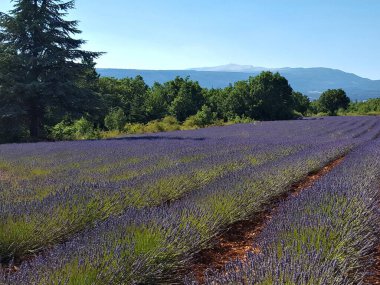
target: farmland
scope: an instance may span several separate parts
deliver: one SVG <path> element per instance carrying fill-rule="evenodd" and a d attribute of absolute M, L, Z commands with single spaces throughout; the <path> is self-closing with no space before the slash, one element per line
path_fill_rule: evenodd
<path fill-rule="evenodd" d="M 376 117 L 325 117 L 324 118 L 287 121 L 260 122 L 188 131 L 141 135 L 109 140 L 0 145 L 0 284 L 79 284 L 212 284 L 377 284 L 375 262 L 380 233 L 379 195 L 380 191 L 380 119 Z M 225 268 L 211 268 L 205 271 L 201 282 L 192 270 L 201 252 L 214 246 L 216 238 L 230 229 L 232 224 L 257 217 L 296 184 L 339 158 L 340 163 L 309 185 L 305 191 L 277 203 L 277 207 L 254 240 L 256 251 L 247 253 L 245 258 L 231 261 Z"/>

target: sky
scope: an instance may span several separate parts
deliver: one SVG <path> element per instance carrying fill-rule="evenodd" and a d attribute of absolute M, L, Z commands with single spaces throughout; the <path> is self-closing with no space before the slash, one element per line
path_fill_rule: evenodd
<path fill-rule="evenodd" d="M 79 20 L 79 27 L 83 33 L 79 36 L 87 41 L 84 49 L 107 52 L 97 62 L 97 67 L 110 68 L 154 69 L 185 69 L 195 67 L 214 66 L 232 63 L 268 67 L 326 67 L 339 69 L 373 79 L 380 79 L 380 0 L 132 0 L 76 0 L 76 9 L 69 12 L 69 18 Z M 9 0 L 0 0 L 0 11 L 8 11 L 12 6 Z"/>

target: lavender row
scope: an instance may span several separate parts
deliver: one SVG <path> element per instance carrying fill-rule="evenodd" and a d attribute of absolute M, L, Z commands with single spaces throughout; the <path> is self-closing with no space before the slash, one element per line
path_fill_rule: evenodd
<path fill-rule="evenodd" d="M 53 194 L 39 201 L 29 202 L 14 208 L 15 213 L 21 209 L 28 214 L 20 221 L 32 228 L 24 228 L 16 224 L 13 236 L 3 227 L 1 245 L 27 245 L 31 238 L 39 238 L 31 242 L 34 249 L 39 250 L 45 246 L 59 242 L 64 239 L 51 240 L 45 233 L 52 233 L 53 238 L 57 237 L 56 232 L 63 229 L 67 235 L 71 235 L 111 215 L 122 214 L 125 224 L 120 226 L 120 236 L 124 236 L 123 240 L 129 240 L 122 251 L 124 252 L 135 243 L 135 233 L 144 240 L 146 235 L 153 235 L 155 240 L 158 231 L 160 237 L 157 243 L 166 255 L 165 262 L 153 262 L 153 267 L 145 267 L 157 258 L 151 249 L 142 255 L 144 262 L 140 260 L 141 245 L 136 254 L 127 255 L 130 260 L 136 259 L 136 263 L 130 261 L 131 269 L 136 264 L 146 264 L 132 275 L 134 279 L 147 278 L 147 272 L 151 272 L 155 279 L 169 274 L 154 274 L 157 264 L 169 264 L 168 269 L 173 270 L 173 264 L 181 264 L 195 252 L 208 243 L 211 237 L 229 223 L 255 211 L 270 198 L 285 190 L 290 183 L 299 179 L 309 171 L 322 166 L 325 162 L 345 152 L 350 148 L 374 136 L 379 124 L 376 118 L 335 118 L 322 120 L 261 123 L 255 126 L 242 125 L 189 132 L 162 134 L 117 141 L 99 142 L 65 143 L 58 145 L 27 145 L 6 146 L 0 151 L 12 150 L 6 155 L 9 160 L 19 162 L 31 157 L 36 157 L 40 160 L 27 160 L 31 165 L 39 167 L 44 157 L 51 157 L 52 163 L 60 157 L 60 152 L 67 155 L 71 152 L 80 155 L 76 162 L 83 165 L 85 174 L 92 166 L 91 161 L 101 167 L 103 163 L 112 163 L 115 159 L 110 153 L 119 158 L 125 153 L 137 149 L 139 154 L 133 157 L 141 157 L 145 154 L 154 161 L 166 156 L 185 159 L 185 166 L 168 168 L 168 175 L 165 180 L 172 174 L 174 178 L 184 173 L 184 179 L 174 188 L 177 192 L 183 189 L 182 183 L 194 175 L 187 175 L 203 169 L 208 173 L 218 161 L 230 163 L 226 164 L 221 163 L 223 175 L 219 173 L 205 184 L 200 184 L 199 191 L 185 191 L 183 199 L 177 202 L 172 202 L 167 211 L 167 206 L 139 209 L 135 203 L 129 208 L 120 207 L 118 198 L 115 202 L 106 199 L 119 191 L 119 184 L 113 186 L 102 181 L 103 177 L 99 178 L 99 182 L 84 182 L 67 186 L 56 193 L 62 194 L 58 200 Z M 79 240 L 89 253 L 98 252 L 97 259 L 85 253 L 77 255 L 78 249 L 74 246 L 72 250 L 65 250 L 65 257 L 60 255 L 61 265 L 70 268 L 79 268 L 73 260 L 77 257 L 92 268 L 106 267 L 102 262 L 109 259 L 104 256 L 104 252 L 114 252 L 114 248 L 104 244 L 104 240 L 113 240 L 115 247 L 114 228 L 104 229 L 96 224 L 93 230 L 82 232 L 75 240 Z M 94 216 L 82 203 L 92 199 L 94 193 L 103 200 L 105 217 Z M 352 124 L 360 124 L 363 135 L 354 138 L 356 132 L 339 137 L 323 134 L 325 128 L 338 132 L 343 124 L 352 129 Z M 67 212 L 59 214 L 61 220 L 44 223 L 60 202 L 68 205 Z M 175 252 L 166 253 L 172 242 L 169 233 L 178 231 L 183 228 L 191 230 L 191 234 L 175 234 L 179 237 Z M 156 215 L 156 211 L 170 212 L 170 217 L 176 217 L 167 225 L 162 223 L 162 214 Z M 152 196 L 167 202 L 166 193 L 155 187 L 152 191 Z M 63 157 L 58 164 L 75 162 L 75 157 Z M 156 183 L 160 176 L 151 176 L 146 179 L 147 185 Z M 18 256 L 31 248 L 27 246 L 17 252 L 13 246 L 12 255 Z M 4 216 L 12 212 L 11 208 L 4 203 L 2 204 Z M 139 199 L 132 190 L 136 185 L 132 184 L 128 192 L 135 201 Z M 37 276 L 51 277 L 52 271 L 47 270 Z M 70 222 L 78 222 L 78 213 L 85 218 L 79 225 Z M 107 279 L 112 271 L 102 270 L 96 272 L 105 274 Z M 75 172 L 68 176 L 74 181 L 78 173 Z M 241 167 L 243 160 L 250 161 L 245 167 Z M 134 211 L 138 212 L 138 218 L 129 214 Z M 41 183 L 39 178 L 27 182 Z M 130 269 L 119 269 L 122 275 Z M 54 175 L 48 175 L 48 180 L 54 180 Z M 56 273 L 59 277 L 71 274 Z M 171 226 L 181 220 L 180 226 Z M 91 246 L 90 240 L 94 240 L 95 247 Z M 21 149 L 31 146 L 30 151 Z M 209 160 L 210 153 L 216 158 Z M 116 217 L 108 221 L 111 225 Z M 88 268 L 83 275 L 88 276 Z M 193 160 L 191 153 L 198 159 Z M 123 167 L 123 159 L 119 166 Z M 123 158 L 128 161 L 131 157 Z M 141 224 L 136 222 L 143 219 Z M 168 188 L 174 185 L 169 183 Z"/>
<path fill-rule="evenodd" d="M 62 191 L 57 191 L 43 199 L 26 203 L 10 203 L 5 201 L 0 207 L 2 214 L 0 253 L 5 258 L 23 256 L 25 252 L 38 251 L 42 248 L 63 240 L 73 234 L 91 225 L 98 220 L 103 220 L 113 214 L 121 213 L 130 207 L 141 207 L 154 206 L 164 201 L 176 199 L 187 193 L 203 187 L 209 183 L 230 173 L 249 167 L 255 167 L 305 149 L 306 145 L 302 146 L 280 145 L 241 151 L 225 151 L 221 158 L 207 159 L 206 163 L 202 161 L 192 167 L 188 164 L 186 168 L 180 167 L 176 169 L 167 169 L 168 175 L 151 175 L 147 181 L 142 181 L 140 185 L 134 181 L 124 183 L 119 187 L 105 183 L 99 184 L 92 183 L 66 186 Z M 92 191 L 84 191 L 89 185 Z"/>
<path fill-rule="evenodd" d="M 25 283 L 31 284 L 97 284 L 102 282 L 106 284 L 130 284 L 144 282 L 179 282 L 177 273 L 183 271 L 186 264 L 198 251 L 207 246 L 211 238 L 235 221 L 242 219 L 260 210 L 262 206 L 275 196 L 280 195 L 293 183 L 299 180 L 309 172 L 321 167 L 329 161 L 349 150 L 353 146 L 341 142 L 322 145 L 258 168 L 253 172 L 245 169 L 216 181 L 203 190 L 189 194 L 186 198 L 170 205 L 143 211 L 129 211 L 124 215 L 110 219 L 94 228 L 79 235 L 72 241 L 59 246 L 31 262 L 24 263 L 20 268 L 20 272 L 5 278 L 3 282 L 9 284 Z"/>
<path fill-rule="evenodd" d="M 258 239 L 256 246 L 262 251 L 258 254 L 249 253 L 246 262 L 238 261 L 228 264 L 223 272 L 209 271 L 206 276 L 206 284 L 314 284 L 338 284 L 342 285 L 365 284 L 365 280 L 371 275 L 371 268 L 375 261 L 372 254 L 376 246 L 380 241 L 380 233 L 377 226 L 380 222 L 379 202 L 380 162 L 380 140 L 376 140 L 360 147 L 348 155 L 343 163 L 317 182 L 314 186 L 280 207 Z M 188 283 L 197 284 L 188 280 Z"/>

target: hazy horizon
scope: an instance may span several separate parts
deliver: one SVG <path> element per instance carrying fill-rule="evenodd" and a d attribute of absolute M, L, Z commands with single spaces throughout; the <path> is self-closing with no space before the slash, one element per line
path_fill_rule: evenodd
<path fill-rule="evenodd" d="M 375 78 L 371 78 L 357 74 L 357 73 L 344 70 L 337 68 L 322 66 L 307 66 L 309 67 L 301 66 L 286 66 L 276 67 L 270 66 L 272 67 L 264 66 L 257 66 L 250 64 L 249 64 L 248 64 L 226 63 L 228 64 L 223 64 L 212 66 L 195 66 L 186 68 L 176 69 L 148 68 L 150 69 L 142 68 L 136 68 L 130 67 L 126 68 L 120 67 L 108 67 L 98 66 L 97 64 L 96 68 L 101 69 L 134 70 L 141 70 L 164 71 L 174 71 L 176 70 L 181 71 L 192 70 L 197 71 L 197 69 L 208 68 L 221 67 L 230 65 L 247 66 L 251 66 L 257 68 L 262 68 L 274 70 L 279 69 L 285 69 L 289 68 L 294 69 L 313 69 L 324 68 L 328 69 L 337 70 L 350 74 L 353 74 L 366 79 L 375 80 L 380 80 L 380 79 Z M 240 72 L 238 71 L 230 71 L 233 72 Z M 228 71 L 223 71 L 226 72 L 230 72 Z M 246 71 L 241 71 L 244 72 Z"/>
<path fill-rule="evenodd" d="M 88 41 L 84 48 L 89 50 L 106 52 L 97 62 L 99 68 L 143 69 L 160 70 L 182 70 L 192 68 L 224 65 L 230 63 L 276 68 L 287 67 L 323 67 L 337 69 L 371 79 L 380 79 L 380 38 L 378 32 L 380 28 L 380 19 L 377 14 L 380 9 L 380 1 L 374 0 L 361 1 L 353 0 L 308 0 L 269 1 L 251 0 L 196 0 L 192 1 L 178 0 L 155 1 L 149 0 L 114 0 L 106 2 L 99 0 L 76 0 L 76 10 L 70 11 L 69 18 L 80 21 L 79 28 L 84 32 L 79 36 Z M 12 6 L 10 0 L 1 0 L 0 11 L 7 12 Z"/>

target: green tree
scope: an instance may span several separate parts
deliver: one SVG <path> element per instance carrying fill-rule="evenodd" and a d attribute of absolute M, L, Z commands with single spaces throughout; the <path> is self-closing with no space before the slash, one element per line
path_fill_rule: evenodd
<path fill-rule="evenodd" d="M 88 74 L 89 69 L 93 69 L 93 59 L 97 58 L 102 53 L 84 51 L 80 49 L 85 41 L 71 37 L 81 32 L 77 29 L 78 21 L 64 20 L 68 10 L 74 8 L 74 1 L 50 0 L 15 0 L 13 9 L 8 14 L 0 13 L 0 41 L 1 49 L 5 51 L 0 54 L 0 72 L 8 72 L 0 76 L 1 96 L 8 94 L 6 100 L 10 110 L 15 110 L 12 116 L 13 119 L 26 124 L 31 138 L 41 138 L 43 134 L 43 128 L 47 121 L 47 117 L 55 117 L 70 114 L 80 115 L 86 113 L 94 94 L 90 86 L 84 84 L 84 79 Z"/>
<path fill-rule="evenodd" d="M 155 120 L 163 118 L 169 114 L 169 106 L 170 102 L 167 101 L 165 97 L 165 88 L 163 85 L 156 82 L 148 91 L 147 94 L 146 102 L 145 102 L 147 118 L 149 120 Z"/>
<path fill-rule="evenodd" d="M 147 93 L 148 87 L 144 80 L 141 76 L 136 76 L 136 78 L 135 79 L 131 81 L 131 89 L 130 91 L 132 94 L 130 102 L 128 116 L 128 120 L 131 122 L 147 122 L 146 105 Z"/>
<path fill-rule="evenodd" d="M 310 114 L 317 114 L 319 110 L 320 109 L 318 100 L 315 100 L 311 101 L 307 112 Z"/>
<path fill-rule="evenodd" d="M 286 78 L 285 78 L 278 73 L 273 74 L 272 72 L 262 72 L 261 74 L 249 80 L 250 89 L 249 104 L 248 108 L 249 112 L 246 117 L 262 120 L 280 120 L 293 118 L 293 103 L 292 93 L 293 91 Z"/>
<path fill-rule="evenodd" d="M 226 87 L 225 92 L 229 93 L 226 101 L 228 106 L 227 117 L 230 119 L 237 117 L 243 117 L 261 120 L 273 120 L 290 119 L 293 115 L 293 109 L 294 103 L 292 95 L 292 89 L 287 80 L 278 73 L 273 74 L 272 72 L 262 72 L 261 74 L 255 77 L 251 77 L 245 81 L 238 81 L 232 86 Z"/>
<path fill-rule="evenodd" d="M 299 92 L 293 92 L 292 94 L 294 105 L 294 110 L 302 114 L 302 115 L 306 115 L 306 114 L 310 107 L 310 99 L 305 95 Z"/>
<path fill-rule="evenodd" d="M 215 89 L 213 88 L 209 90 L 205 90 L 204 94 L 205 100 L 206 105 L 210 107 L 212 112 L 216 114 L 216 117 L 222 119 L 226 120 L 228 119 L 228 115 L 227 115 L 229 108 L 230 110 L 230 106 L 228 103 L 229 93 L 225 90 L 228 88 L 222 89 Z"/>
<path fill-rule="evenodd" d="M 15 92 L 16 82 L 23 77 L 17 73 L 20 63 L 16 51 L 6 46 L 0 42 L 0 142 L 7 142 L 18 141 L 24 139 L 28 136 L 28 131 L 25 127 L 25 108 L 18 103 L 22 98 L 22 94 Z"/>
<path fill-rule="evenodd" d="M 172 81 L 165 84 L 165 89 L 164 98 L 167 103 L 169 107 L 168 109 L 170 114 L 176 117 L 180 121 L 184 121 L 188 117 L 195 114 L 200 109 L 204 102 L 204 96 L 203 91 L 198 82 L 192 81 L 188 78 L 183 79 L 183 78 L 178 77 Z"/>
<path fill-rule="evenodd" d="M 344 90 L 340 89 L 330 89 L 322 93 L 318 101 L 318 104 L 320 111 L 328 113 L 330 115 L 336 115 L 336 112 L 341 108 L 346 110 L 348 108 L 350 101 L 349 97 L 346 94 Z"/>
<path fill-rule="evenodd" d="M 129 122 L 146 122 L 147 118 L 146 101 L 147 101 L 148 87 L 141 76 L 137 76 L 134 78 L 126 78 L 122 79 L 110 78 L 100 78 L 99 87 L 102 98 L 107 110 L 107 113 L 116 108 L 121 108 L 126 115 Z"/>
<path fill-rule="evenodd" d="M 226 115 L 227 119 L 231 120 L 237 116 L 253 116 L 252 112 L 249 110 L 252 106 L 250 95 L 250 89 L 248 81 L 238 81 L 232 86 L 228 86 L 224 91 L 229 95 L 226 99 L 227 108 L 226 109 Z"/>

